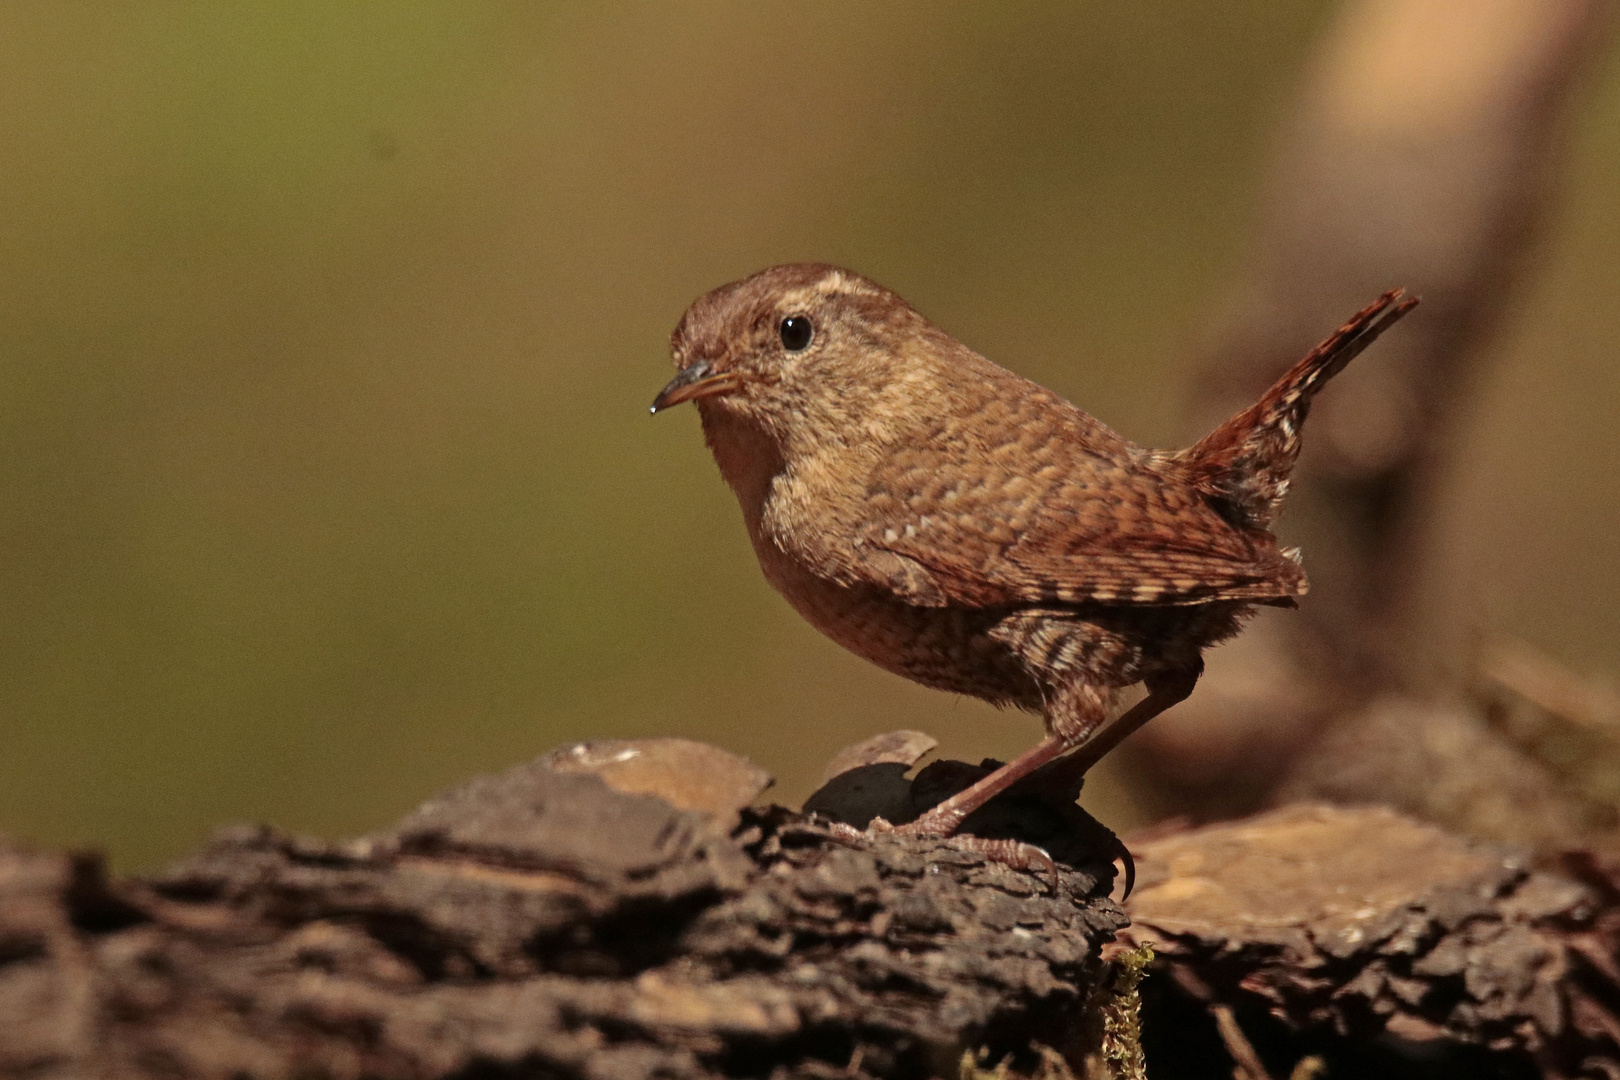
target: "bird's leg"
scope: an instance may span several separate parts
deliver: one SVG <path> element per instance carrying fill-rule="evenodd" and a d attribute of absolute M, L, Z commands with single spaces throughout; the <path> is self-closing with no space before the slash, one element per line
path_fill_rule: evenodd
<path fill-rule="evenodd" d="M 1113 723 L 1080 746 L 1075 752 L 1053 766 L 1040 782 L 1052 788 L 1067 791 L 1074 790 L 1084 775 L 1104 757 L 1128 737 L 1156 716 L 1189 697 L 1203 671 L 1201 658 L 1196 664 L 1148 677 L 1144 682 L 1149 692 L 1148 696 L 1131 708 Z"/>
<path fill-rule="evenodd" d="M 894 831 L 914 835 L 946 837 L 954 834 L 964 818 L 1009 787 L 1060 756 L 1075 744 L 1058 734 L 1049 734 L 1037 744 L 961 791 L 941 802 L 910 823 L 894 827 Z"/>
<path fill-rule="evenodd" d="M 1040 743 L 951 797 L 943 801 L 915 820 L 900 826 L 891 826 L 880 818 L 874 820 L 870 828 L 910 835 L 946 838 L 950 846 L 977 853 L 992 861 L 1020 871 L 1046 870 L 1050 875 L 1054 892 L 1061 892 L 1062 884 L 1056 864 L 1047 851 L 1036 845 L 1008 838 L 989 838 L 955 834 L 963 819 L 1001 792 L 1055 759 L 1075 744 L 1061 735 L 1049 733 Z"/>
<path fill-rule="evenodd" d="M 998 794 L 1048 766 L 1039 781 L 1042 788 L 1061 791 L 1070 799 L 1085 773 L 1118 744 L 1157 715 L 1189 696 L 1202 672 L 1202 662 L 1145 679 L 1149 694 L 1109 726 L 1093 736 L 1106 714 L 1102 696 L 1084 684 L 1074 687 L 1054 704 L 1046 737 L 1033 747 L 905 825 L 890 826 L 878 819 L 872 827 L 911 835 L 953 837 L 963 820 Z M 953 839 L 952 843 L 1019 870 L 1046 869 L 1052 876 L 1055 888 L 1062 885 L 1054 862 L 1046 851 L 1037 846 L 1014 840 L 966 836 Z M 1121 843 L 1118 855 L 1124 859 L 1127 875 L 1126 896 L 1135 875 L 1130 855 Z M 1079 749 L 1064 759 L 1063 754 L 1078 745 Z"/>
<path fill-rule="evenodd" d="M 1084 684 L 1077 684 L 1062 692 L 1052 704 L 1047 717 L 1047 734 L 1040 742 L 968 787 L 940 803 L 912 822 L 895 829 L 909 834 L 944 837 L 953 835 L 965 818 L 1004 790 L 1045 766 L 1084 741 L 1106 719 L 1106 698 L 1093 688 Z"/>
<path fill-rule="evenodd" d="M 1079 749 L 1052 767 L 1042 779 L 1043 787 L 1068 789 L 1075 785 L 1101 758 L 1154 717 L 1189 696 L 1202 672 L 1202 662 L 1145 679 L 1149 694 L 1108 727 L 1092 737 L 1105 716 L 1102 697 L 1088 687 L 1077 686 L 1054 703 L 1047 736 L 1030 749 L 895 831 L 918 835 L 946 837 L 955 833 L 963 819 L 999 794 L 1079 745 Z"/>
<path fill-rule="evenodd" d="M 1106 717 L 1106 698 L 1090 686 L 1076 683 L 1054 701 L 1047 717 L 1047 734 L 1039 743 L 904 826 L 890 826 L 878 818 L 871 827 L 912 835 L 948 838 L 949 845 L 980 854 L 992 861 L 1022 871 L 1046 870 L 1051 876 L 1053 890 L 1060 891 L 1063 885 L 1056 865 L 1048 852 L 1036 845 L 1013 839 L 954 835 L 964 819 L 1000 793 L 1041 769 L 1083 741 Z"/>

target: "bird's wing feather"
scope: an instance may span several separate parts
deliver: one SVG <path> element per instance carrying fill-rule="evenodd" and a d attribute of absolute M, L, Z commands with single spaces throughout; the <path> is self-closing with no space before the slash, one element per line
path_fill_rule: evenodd
<path fill-rule="evenodd" d="M 985 607 L 1059 602 L 1176 605 L 1222 600 L 1280 600 L 1304 594 L 1305 578 L 1296 562 L 1278 552 L 1270 535 L 1229 525 L 1194 489 L 1168 476 L 1145 452 L 1099 456 L 1070 440 L 1047 443 L 1039 454 L 1022 458 L 1043 463 L 1033 474 L 999 462 L 998 447 L 972 453 L 943 441 L 927 440 L 892 450 L 866 489 L 844 575 L 887 587 L 919 604 Z"/>

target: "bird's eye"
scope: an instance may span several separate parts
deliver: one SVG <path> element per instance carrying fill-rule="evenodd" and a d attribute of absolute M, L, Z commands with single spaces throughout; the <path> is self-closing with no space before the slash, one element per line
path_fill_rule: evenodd
<path fill-rule="evenodd" d="M 783 319 L 779 327 L 779 334 L 784 348 L 791 352 L 801 351 L 808 347 L 812 339 L 814 331 L 813 325 L 808 317 L 801 315 L 793 315 Z"/>

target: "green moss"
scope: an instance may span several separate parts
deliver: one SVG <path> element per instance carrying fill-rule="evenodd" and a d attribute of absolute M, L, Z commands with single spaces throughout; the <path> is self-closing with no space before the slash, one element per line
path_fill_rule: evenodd
<path fill-rule="evenodd" d="M 1139 988 L 1154 955 L 1151 945 L 1145 943 L 1100 964 L 1097 977 L 1081 1011 L 1082 1027 L 1070 1057 L 1038 1042 L 1030 1046 L 1041 1061 L 1026 1080 L 1077 1080 L 1070 1059 L 1085 1060 L 1084 1080 L 1146 1080 L 1145 1061 L 1141 1043 L 1140 997 Z M 959 1066 L 958 1080 L 1025 1080 L 1022 1074 L 1012 1071 L 1012 1055 L 1004 1056 L 991 1067 L 987 1047 L 963 1053 Z"/>
<path fill-rule="evenodd" d="M 1109 963 L 1087 1003 L 1087 1016 L 1097 1027 L 1096 1036 L 1095 1067 L 1088 1066 L 1088 1074 L 1113 1080 L 1146 1080 L 1145 1062 L 1141 1042 L 1140 985 L 1154 956 L 1151 944 L 1143 943 L 1131 951 L 1120 954 Z"/>

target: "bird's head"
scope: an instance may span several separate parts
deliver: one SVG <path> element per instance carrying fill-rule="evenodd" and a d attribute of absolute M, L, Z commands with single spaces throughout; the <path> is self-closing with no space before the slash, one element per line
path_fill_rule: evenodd
<path fill-rule="evenodd" d="M 671 349 L 678 373 L 653 401 L 652 412 L 695 400 L 706 418 L 741 420 L 785 442 L 796 429 L 811 427 L 823 433 L 837 431 L 856 437 L 875 420 L 890 387 L 904 378 L 913 358 L 935 336 L 948 341 L 898 296 L 860 275 L 823 264 L 788 264 L 768 269 L 705 294 L 691 305 L 672 334 Z"/>

